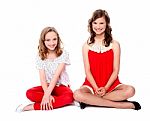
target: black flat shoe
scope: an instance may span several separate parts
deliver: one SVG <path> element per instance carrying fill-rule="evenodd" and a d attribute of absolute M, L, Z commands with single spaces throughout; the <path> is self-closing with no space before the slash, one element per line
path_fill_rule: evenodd
<path fill-rule="evenodd" d="M 135 106 L 134 110 L 140 110 L 141 108 L 141 106 L 138 102 L 134 101 L 128 101 L 132 103 L 133 103 L 134 107 Z"/>
<path fill-rule="evenodd" d="M 78 103 L 80 104 L 80 108 L 83 109 L 88 105 L 82 102 Z"/>
<path fill-rule="evenodd" d="M 135 107 L 134 110 L 140 110 L 141 108 L 141 106 L 138 102 L 134 101 L 123 100 L 121 101 L 116 101 L 119 102 L 128 102 L 132 103 Z"/>

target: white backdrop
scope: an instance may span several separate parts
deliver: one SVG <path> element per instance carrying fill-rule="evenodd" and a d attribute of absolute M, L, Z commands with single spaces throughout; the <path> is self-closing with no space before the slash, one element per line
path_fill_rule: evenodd
<path fill-rule="evenodd" d="M 100 120 L 113 120 L 117 119 L 126 120 L 132 120 L 147 118 L 148 109 L 150 100 L 148 92 L 150 73 L 149 69 L 150 67 L 149 47 L 150 39 L 149 35 L 150 21 L 149 7 L 148 0 L 127 0 L 123 1 L 117 0 L 110 1 L 110 0 L 41 0 L 5 0 L 4 2 L 0 1 L 0 53 L 1 58 L 0 61 L 0 92 L 1 96 L 0 103 L 1 108 L 0 110 L 2 117 L 12 120 L 39 120 L 37 119 L 51 120 L 55 118 L 59 120 L 73 120 L 71 119 L 89 120 L 93 119 Z M 74 106 L 57 109 L 53 111 L 35 111 L 18 114 L 14 112 L 16 107 L 20 104 L 27 101 L 25 94 L 27 89 L 40 84 L 38 72 L 35 67 L 35 57 L 37 53 L 37 48 L 40 35 L 42 29 L 47 26 L 53 26 L 57 29 L 64 44 L 65 49 L 69 52 L 70 55 L 71 65 L 67 67 L 73 90 L 79 88 L 83 82 L 85 77 L 82 59 L 82 45 L 87 39 L 89 35 L 87 31 L 88 20 L 96 9 L 104 9 L 108 12 L 111 19 L 111 24 L 113 31 L 112 31 L 114 39 L 120 42 L 121 48 L 121 66 L 119 75 L 121 82 L 135 86 L 136 90 L 136 95 L 130 100 L 136 100 L 140 102 L 142 106 L 142 110 L 138 111 L 128 110 L 97 108 L 87 108 L 83 111 Z"/>

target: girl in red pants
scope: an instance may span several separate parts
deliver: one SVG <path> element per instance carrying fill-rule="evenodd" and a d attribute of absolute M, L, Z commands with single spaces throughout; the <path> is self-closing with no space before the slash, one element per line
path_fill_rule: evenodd
<path fill-rule="evenodd" d="M 40 80 L 41 82 L 41 86 L 34 87 L 28 90 L 27 90 L 26 94 L 27 98 L 33 102 L 35 103 L 27 105 L 26 106 L 20 105 L 16 110 L 20 112 L 20 111 L 39 110 L 51 110 L 57 108 L 58 108 L 71 104 L 73 101 L 73 93 L 69 86 L 69 80 L 68 75 L 66 71 L 66 65 L 70 65 L 69 57 L 68 53 L 60 47 L 62 43 L 58 33 L 55 28 L 51 27 L 47 27 L 42 30 L 42 31 L 40 36 L 38 49 L 39 51 L 36 62 L 37 68 L 39 71 Z"/>

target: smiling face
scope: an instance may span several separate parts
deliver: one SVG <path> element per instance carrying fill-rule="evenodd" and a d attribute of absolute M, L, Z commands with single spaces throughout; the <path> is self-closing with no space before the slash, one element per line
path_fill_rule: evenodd
<path fill-rule="evenodd" d="M 48 49 L 50 51 L 54 51 L 57 46 L 58 40 L 57 34 L 55 32 L 51 31 L 52 32 L 48 32 L 45 36 L 45 42 L 44 40 L 45 45 Z"/>
<path fill-rule="evenodd" d="M 104 17 L 99 17 L 101 18 L 98 18 L 94 21 L 92 23 L 92 27 L 93 31 L 97 34 L 95 35 L 99 35 L 104 34 L 106 27 L 106 22 Z"/>

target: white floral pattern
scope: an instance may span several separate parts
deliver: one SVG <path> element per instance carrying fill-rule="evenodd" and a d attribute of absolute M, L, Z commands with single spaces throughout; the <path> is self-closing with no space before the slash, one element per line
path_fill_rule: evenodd
<path fill-rule="evenodd" d="M 40 60 L 42 59 L 38 56 L 37 55 L 36 62 L 36 68 L 40 70 L 40 69 L 44 69 L 46 76 L 46 81 L 49 83 L 51 80 L 57 68 L 60 63 L 65 63 L 66 65 L 70 65 L 69 53 L 68 52 L 64 50 L 62 54 L 63 55 L 61 55 L 58 57 L 54 59 L 50 59 Z M 64 69 L 60 76 L 59 81 L 58 79 L 57 85 L 64 84 L 62 85 L 68 86 L 69 84 L 69 77 L 66 71 L 66 69 Z"/>
<path fill-rule="evenodd" d="M 102 46 L 95 44 L 92 45 L 89 49 L 95 52 L 100 53 L 100 52 L 103 53 L 111 49 L 112 49 L 112 43 L 110 43 L 109 47 Z"/>

